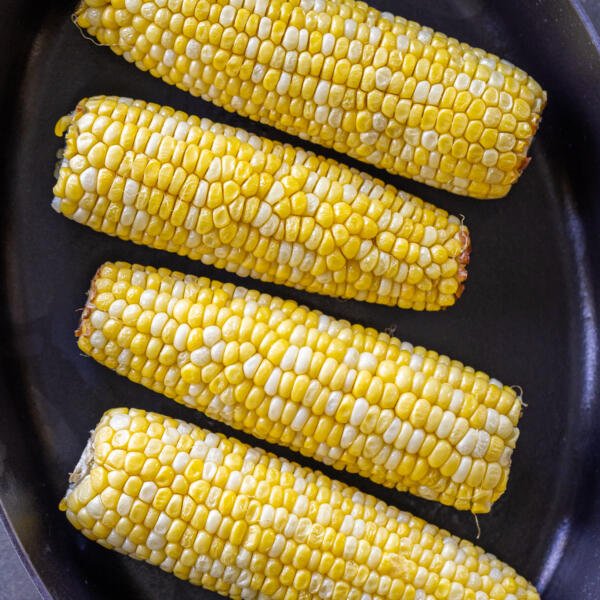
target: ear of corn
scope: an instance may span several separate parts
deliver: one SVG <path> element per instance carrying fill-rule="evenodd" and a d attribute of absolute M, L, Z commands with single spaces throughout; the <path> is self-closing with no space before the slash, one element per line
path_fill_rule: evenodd
<path fill-rule="evenodd" d="M 124 58 L 153 75 L 220 106 L 398 174 L 456 193 L 481 198 L 504 197 L 528 162 L 527 154 L 546 101 L 546 94 L 530 76 L 504 60 L 427 28 L 352 0 L 188 0 L 181 2 L 103 0 L 83 0 L 76 14 L 76 23 Z"/>
<path fill-rule="evenodd" d="M 300 149 L 254 136 L 244 131 L 153 104 L 114 97 L 98 97 L 81 101 L 72 117 L 61 118 L 56 131 L 66 130 L 66 146 L 55 189 L 55 210 L 98 231 L 187 256 L 241 275 L 329 295 L 422 310 L 438 310 L 454 303 L 462 292 L 470 248 L 468 231 L 456 217 L 355 170 Z"/>
<path fill-rule="evenodd" d="M 279 599 L 318 598 L 335 600 L 388 598 L 395 600 L 418 598 L 533 600 L 539 597 L 534 587 L 491 554 L 424 521 L 324 475 L 229 438 L 174 419 L 136 409 L 112 409 L 101 418 L 70 480 L 71 485 L 60 505 L 70 522 L 83 534 L 103 546 L 157 566 L 183 579 L 234 598 L 268 598 Z"/>
<path fill-rule="evenodd" d="M 487 512 L 506 487 L 511 457 L 519 432 L 517 425 L 521 411 L 521 400 L 511 388 L 461 363 L 371 329 L 332 318 L 298 304 L 244 288 L 161 269 L 123 263 L 107 263 L 97 270 L 77 334 L 80 350 L 129 379 L 239 429 L 383 484 L 475 513 Z"/>

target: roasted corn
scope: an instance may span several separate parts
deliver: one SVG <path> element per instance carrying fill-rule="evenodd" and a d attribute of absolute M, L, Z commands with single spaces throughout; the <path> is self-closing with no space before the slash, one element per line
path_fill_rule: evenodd
<path fill-rule="evenodd" d="M 424 521 L 324 475 L 222 435 L 215 434 L 188 423 L 139 410 L 122 408 L 109 411 L 100 420 L 70 480 L 71 484 L 60 506 L 71 523 L 91 540 L 139 560 L 143 560 L 192 583 L 234 598 L 270 598 L 282 600 L 317 598 L 336 600 L 425 598 L 531 600 L 540 598 L 534 587 L 491 554 Z"/>
<path fill-rule="evenodd" d="M 481 198 L 497 198 L 506 195 L 528 162 L 527 154 L 546 102 L 546 94 L 537 82 L 507 61 L 405 19 L 351 0 L 179 0 L 174 2 L 131 0 L 83 0 L 76 12 L 76 23 L 114 51 L 156 77 L 225 108 L 398 174 L 456 193 Z"/>
<path fill-rule="evenodd" d="M 67 217 L 113 236 L 188 256 L 238 274 L 336 297 L 350 298 L 420 310 L 438 310 L 454 303 L 463 290 L 470 247 L 468 231 L 456 217 L 365 174 L 300 149 L 261 138 L 244 131 L 145 102 L 105 96 L 82 100 L 73 114 L 58 121 L 57 134 L 66 133 L 66 145 L 54 191 L 54 208 Z"/>
<path fill-rule="evenodd" d="M 257 437 L 286 446 L 338 468 L 356 472 L 376 482 L 476 513 L 487 512 L 506 487 L 512 454 L 519 432 L 517 425 L 521 412 L 521 398 L 509 387 L 461 363 L 371 329 L 335 319 L 295 303 L 244 288 L 161 269 L 123 263 L 106 263 L 99 269 L 93 281 L 77 335 L 80 350 L 132 380 Z"/>

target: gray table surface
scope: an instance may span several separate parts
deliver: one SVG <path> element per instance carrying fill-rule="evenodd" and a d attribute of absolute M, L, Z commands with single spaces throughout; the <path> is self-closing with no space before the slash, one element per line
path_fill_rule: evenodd
<path fill-rule="evenodd" d="M 26 570 L 20 560 L 14 548 L 11 540 L 4 526 L 0 520 L 0 600 L 38 600 L 42 597 L 33 584 Z M 600 35 L 600 0 L 579 0 L 582 9 L 589 17 L 589 23 Z"/>

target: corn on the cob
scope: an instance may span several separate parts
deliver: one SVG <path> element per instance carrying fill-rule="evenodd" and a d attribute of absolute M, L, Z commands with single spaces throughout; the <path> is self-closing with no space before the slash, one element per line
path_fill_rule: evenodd
<path fill-rule="evenodd" d="M 540 120 L 547 96 L 537 82 L 507 61 L 405 19 L 377 11 L 363 3 L 348 0 L 187 0 L 178 2 L 103 0 L 82 0 L 75 22 L 117 53 L 153 75 L 220 106 L 398 174 L 456 193 L 481 198 L 497 198 L 506 195 L 528 162 L 527 153 Z"/>
<path fill-rule="evenodd" d="M 106 263 L 99 269 L 93 281 L 77 335 L 80 350 L 132 380 L 228 424 L 274 443 L 279 443 L 338 468 L 370 477 L 373 481 L 468 511 L 487 512 L 506 487 L 511 457 L 519 432 L 517 426 L 522 404 L 514 390 L 458 362 L 375 331 L 335 319 L 295 303 L 244 288 L 161 269 L 123 263 Z"/>
<path fill-rule="evenodd" d="M 56 130 L 61 135 L 66 127 L 66 147 L 54 192 L 54 208 L 63 214 L 98 231 L 187 256 L 233 272 L 318 293 L 421 310 L 438 310 L 454 303 L 462 292 L 469 255 L 469 233 L 456 217 L 355 170 L 288 145 L 253 136 L 244 131 L 145 102 L 104 96 L 81 101 L 73 115 L 60 120 Z"/>
<path fill-rule="evenodd" d="M 158 566 L 184 580 L 235 598 L 269 598 L 285 600 L 316 598 L 337 600 L 425 598 L 531 600 L 539 598 L 534 587 L 491 554 L 424 521 L 324 475 L 233 439 L 213 433 L 188 423 L 141 410 L 120 408 L 108 411 L 99 422 L 70 480 L 71 484 L 60 506 L 72 524 L 89 538 L 106 547 Z"/>

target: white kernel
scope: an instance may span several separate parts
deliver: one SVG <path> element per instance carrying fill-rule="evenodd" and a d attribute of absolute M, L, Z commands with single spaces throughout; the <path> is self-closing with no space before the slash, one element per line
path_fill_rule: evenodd
<path fill-rule="evenodd" d="M 452 479 L 454 482 L 459 484 L 464 482 L 468 476 L 472 466 L 472 459 L 468 456 L 463 456 L 459 465 L 456 471 L 452 477 Z"/>
<path fill-rule="evenodd" d="M 295 503 L 292 509 L 292 513 L 299 517 L 303 517 L 308 511 L 309 503 L 308 499 L 305 495 L 300 494 L 297 498 Z"/>
<path fill-rule="evenodd" d="M 185 50 L 187 57 L 193 60 L 198 60 L 201 56 L 201 52 L 202 48 L 199 42 L 194 39 L 190 39 L 187 44 Z"/>
<path fill-rule="evenodd" d="M 245 56 L 250 59 L 255 59 L 258 53 L 260 45 L 260 41 L 258 37 L 254 36 L 249 39 L 245 52 Z"/>
<path fill-rule="evenodd" d="M 275 396 L 271 399 L 269 404 L 268 417 L 272 422 L 277 422 L 280 418 L 283 411 L 285 405 L 284 401 L 281 397 Z"/>
<path fill-rule="evenodd" d="M 438 105 L 441 100 L 444 91 L 444 87 L 441 83 L 433 84 L 430 89 L 428 98 L 427 103 L 431 105 Z"/>
<path fill-rule="evenodd" d="M 311 348 L 304 345 L 299 351 L 294 367 L 294 371 L 299 375 L 306 373 L 308 371 L 312 357 L 313 352 Z"/>
<path fill-rule="evenodd" d="M 382 31 L 379 27 L 375 26 L 372 26 L 369 31 L 369 44 L 376 46 L 378 45 L 381 39 L 382 35 Z"/>
<path fill-rule="evenodd" d="M 499 89 L 503 89 L 505 80 L 504 75 L 498 71 L 492 72 L 488 81 L 488 85 L 495 87 Z"/>
<path fill-rule="evenodd" d="M 408 36 L 404 35 L 398 35 L 396 44 L 397 48 L 400 52 L 406 52 L 409 48 L 410 44 L 410 40 Z"/>
<path fill-rule="evenodd" d="M 431 130 L 423 133 L 421 140 L 423 145 L 427 150 L 432 151 L 437 148 L 438 140 L 439 137 L 436 131 Z"/>
<path fill-rule="evenodd" d="M 162 535 L 166 533 L 169 529 L 172 523 L 172 519 L 165 513 L 161 513 L 157 520 L 157 521 L 154 527 L 154 532 Z"/>
<path fill-rule="evenodd" d="M 210 349 L 202 347 L 195 350 L 190 353 L 190 361 L 195 365 L 201 367 L 207 365 L 211 360 Z"/>
<path fill-rule="evenodd" d="M 97 173 L 97 169 L 93 167 L 89 167 L 83 171 L 80 176 L 80 182 L 82 187 L 84 191 L 92 193 L 96 191 Z"/>
<path fill-rule="evenodd" d="M 125 538 L 117 533 L 116 531 L 112 530 L 108 536 L 107 535 L 106 542 L 114 548 L 120 548 L 124 542 Z"/>
<path fill-rule="evenodd" d="M 144 290 L 140 296 L 139 303 L 142 309 L 148 310 L 154 308 L 154 304 L 156 299 L 157 294 L 156 290 L 150 289 L 146 289 L 148 290 Z"/>
<path fill-rule="evenodd" d="M 301 406 L 298 410 L 290 426 L 292 430 L 297 432 L 301 431 L 304 426 L 308 420 L 311 414 L 310 410 L 307 407 Z"/>
<path fill-rule="evenodd" d="M 284 371 L 288 371 L 292 369 L 298 354 L 299 348 L 291 344 L 287 349 L 282 358 L 280 364 L 280 368 Z"/>
<path fill-rule="evenodd" d="M 217 467 L 214 463 L 210 462 L 205 462 L 203 467 L 203 471 L 202 478 L 208 481 L 212 481 L 217 471 Z"/>
<path fill-rule="evenodd" d="M 483 93 L 485 91 L 486 85 L 483 81 L 475 79 L 471 83 L 469 87 L 470 93 L 475 97 L 480 97 Z"/>
<path fill-rule="evenodd" d="M 335 43 L 335 37 L 330 32 L 323 34 L 321 51 L 323 55 L 328 56 L 332 53 Z"/>
<path fill-rule="evenodd" d="M 354 526 L 354 517 L 349 514 L 345 515 L 339 530 L 342 534 L 346 535 L 350 535 L 352 533 Z"/>
<path fill-rule="evenodd" d="M 287 541 L 286 537 L 279 532 L 275 537 L 275 538 L 271 546 L 267 553 L 270 558 L 275 558 L 281 555 L 286 545 Z"/>
<path fill-rule="evenodd" d="M 258 39 L 264 40 L 268 38 L 271 31 L 272 23 L 271 19 L 267 17 L 263 16 L 260 21 L 257 33 Z"/>
<path fill-rule="evenodd" d="M 236 15 L 236 11 L 234 7 L 229 5 L 223 7 L 219 16 L 219 22 L 223 27 L 227 27 L 231 25 L 234 21 Z"/>
<path fill-rule="evenodd" d="M 390 424 L 387 429 L 382 436 L 385 443 L 389 444 L 393 444 L 397 437 L 399 433 L 402 426 L 402 422 L 399 418 L 395 417 Z"/>
<path fill-rule="evenodd" d="M 292 78 L 290 74 L 285 72 L 282 72 L 279 78 L 278 84 L 277 85 L 276 90 L 279 95 L 285 95 L 289 90 Z"/>
<path fill-rule="evenodd" d="M 359 62 L 363 52 L 363 47 L 362 43 L 358 40 L 355 39 L 350 42 L 347 54 L 347 58 L 353 63 Z"/>
<path fill-rule="evenodd" d="M 387 471 L 393 471 L 397 468 L 401 461 L 403 457 L 403 453 L 401 451 L 394 449 L 390 454 L 384 466 Z"/>
<path fill-rule="evenodd" d="M 496 165 L 498 161 L 499 157 L 499 153 L 494 149 L 487 149 L 483 154 L 481 161 L 484 166 L 488 167 L 492 167 Z"/>
<path fill-rule="evenodd" d="M 264 504 L 262 508 L 261 514 L 258 522 L 262 528 L 269 528 L 273 523 L 275 515 L 275 511 L 273 507 L 268 504 Z"/>
<path fill-rule="evenodd" d="M 402 425 L 394 443 L 394 447 L 399 450 L 403 450 L 407 445 L 413 434 L 413 428 L 409 422 L 405 420 Z"/>
<path fill-rule="evenodd" d="M 94 310 L 90 318 L 91 323 L 93 328 L 97 329 L 101 329 L 105 323 L 108 319 L 108 315 L 106 312 L 98 310 Z"/>
<path fill-rule="evenodd" d="M 377 70 L 375 75 L 376 81 L 376 87 L 380 90 L 384 90 L 388 87 L 391 80 L 392 75 L 392 71 L 387 67 L 382 67 Z"/>
<path fill-rule="evenodd" d="M 454 85 L 455 89 L 459 91 L 467 90 L 469 88 L 471 80 L 467 74 L 463 73 L 459 73 L 455 80 Z"/>
<path fill-rule="evenodd" d="M 369 352 L 362 352 L 359 358 L 357 368 L 360 370 L 364 370 L 375 374 L 378 364 L 377 358 L 371 353 Z"/>
<path fill-rule="evenodd" d="M 213 182 L 219 180 L 221 176 L 221 162 L 219 158 L 215 157 L 211 162 L 209 167 L 204 176 L 204 179 L 209 182 Z"/>
<path fill-rule="evenodd" d="M 259 228 L 263 225 L 268 221 L 272 214 L 272 210 L 270 205 L 266 202 L 260 204 L 260 206 L 255 217 L 252 222 L 252 225 Z"/>
<path fill-rule="evenodd" d="M 331 416 L 335 415 L 336 412 L 341 401 L 343 396 L 341 391 L 334 391 L 329 395 L 324 412 L 326 415 Z"/>
<path fill-rule="evenodd" d="M 285 194 L 285 189 L 280 181 L 275 181 L 271 187 L 266 197 L 265 198 L 265 202 L 273 205 L 283 198 Z"/>
<path fill-rule="evenodd" d="M 449 410 L 454 413 L 458 413 L 462 408 L 464 401 L 465 394 L 462 390 L 457 389 L 453 392 L 451 401 L 449 406 Z"/>
<path fill-rule="evenodd" d="M 102 502 L 100 496 L 96 496 L 86 504 L 86 508 L 89 515 L 96 519 L 101 519 L 105 513 L 106 509 Z"/>
<path fill-rule="evenodd" d="M 303 51 L 307 49 L 308 45 L 309 37 L 309 33 L 307 29 L 303 28 L 299 31 L 298 43 L 297 46 L 298 51 L 302 52 Z"/>
<path fill-rule="evenodd" d="M 217 532 L 221 523 L 221 514 L 218 510 L 214 509 L 208 513 L 208 515 L 206 518 L 206 523 L 203 528 L 206 529 L 207 533 L 213 534 Z"/>
<path fill-rule="evenodd" d="M 350 368 L 354 368 L 358 366 L 359 361 L 360 357 L 360 353 L 354 347 L 350 347 L 346 352 L 343 360 L 346 365 Z"/>
<path fill-rule="evenodd" d="M 350 425 L 345 425 L 342 434 L 340 442 L 340 447 L 347 448 L 352 444 L 356 437 L 358 433 L 357 429 Z"/>
<path fill-rule="evenodd" d="M 436 431 L 436 436 L 441 439 L 444 439 L 449 436 L 455 423 L 456 419 L 455 415 L 449 411 L 445 411 L 440 422 Z"/>
<path fill-rule="evenodd" d="M 497 434 L 504 439 L 508 439 L 513 435 L 515 428 L 511 420 L 505 415 L 499 415 L 499 421 L 498 425 Z"/>
<path fill-rule="evenodd" d="M 185 452 L 179 452 L 175 457 L 172 464 L 173 469 L 177 473 L 182 473 L 188 464 L 190 459 L 189 455 Z"/>
<path fill-rule="evenodd" d="M 165 546 L 167 542 L 165 536 L 161 535 L 154 531 L 151 531 L 146 541 L 146 545 L 148 549 L 155 551 L 159 551 Z"/>
<path fill-rule="evenodd" d="M 226 484 L 225 489 L 231 490 L 236 492 L 240 489 L 242 481 L 242 477 L 240 471 L 232 471 L 230 474 Z"/>
<path fill-rule="evenodd" d="M 155 495 L 158 490 L 157 486 L 154 482 L 146 481 L 142 486 L 139 493 L 139 498 L 144 502 L 150 504 L 153 500 Z"/>
<path fill-rule="evenodd" d="M 252 356 L 245 361 L 243 365 L 243 370 L 244 374 L 247 379 L 252 379 L 254 376 L 263 359 L 261 355 L 257 353 Z"/>
<path fill-rule="evenodd" d="M 86 224 L 88 220 L 90 215 L 89 211 L 80 207 L 73 214 L 71 218 L 75 221 L 81 224 Z"/>
<path fill-rule="evenodd" d="M 283 533 L 286 538 L 292 538 L 296 530 L 298 523 L 299 519 L 294 513 L 289 514 L 287 522 L 284 528 Z"/>
<path fill-rule="evenodd" d="M 327 81 L 323 80 L 318 83 L 315 91 L 314 98 L 314 102 L 319 105 L 324 105 L 327 103 L 329 95 L 330 87 L 331 84 Z"/>
<path fill-rule="evenodd" d="M 203 340 L 206 346 L 210 347 L 218 342 L 221 338 L 221 331 L 219 327 L 213 325 L 205 328 L 203 334 Z"/>
<path fill-rule="evenodd" d="M 136 14 L 139 13 L 142 5 L 142 0 L 125 0 L 125 7 L 128 12 L 132 14 Z"/>
<path fill-rule="evenodd" d="M 290 51 L 286 53 L 283 68 L 285 72 L 292 73 L 295 69 L 297 64 L 298 58 L 298 53 L 295 51 Z"/>
<path fill-rule="evenodd" d="M 357 22 L 351 18 L 347 18 L 344 22 L 344 37 L 350 39 L 354 38 L 357 30 Z"/>
<path fill-rule="evenodd" d="M 388 118 L 380 112 L 378 112 L 373 115 L 373 129 L 377 132 L 381 133 L 385 130 L 388 124 Z"/>
<path fill-rule="evenodd" d="M 126 494 L 121 494 L 118 501 L 116 509 L 117 513 L 122 516 L 127 516 L 131 509 L 133 502 L 133 498 Z"/>
<path fill-rule="evenodd" d="M 222 362 L 223 357 L 226 345 L 226 343 L 222 340 L 219 341 L 210 348 L 210 354 L 212 361 L 218 363 Z"/>
<path fill-rule="evenodd" d="M 461 440 L 456 447 L 457 451 L 464 455 L 470 455 L 474 450 L 478 440 L 478 432 L 473 429 L 469 429 Z"/>
<path fill-rule="evenodd" d="M 407 444 L 406 449 L 409 454 L 416 454 L 419 450 L 425 438 L 425 434 L 424 430 L 420 429 L 414 430 L 410 439 Z"/>
<path fill-rule="evenodd" d="M 267 11 L 269 4 L 269 0 L 256 0 L 254 7 L 254 12 L 259 15 L 265 15 Z"/>
<path fill-rule="evenodd" d="M 161 312 L 156 314 L 153 318 L 151 325 L 151 334 L 155 337 L 159 337 L 161 334 L 164 327 L 169 319 L 168 313 Z"/>
<path fill-rule="evenodd" d="M 283 47 L 287 50 L 293 50 L 297 48 L 298 44 L 299 34 L 298 29 L 294 26 L 289 26 L 286 30 L 283 39 L 281 43 Z"/>
<path fill-rule="evenodd" d="M 354 426 L 359 426 L 363 421 L 366 415 L 369 408 L 369 404 L 367 400 L 363 398 L 358 398 L 355 403 L 351 415 L 349 423 Z"/>
<path fill-rule="evenodd" d="M 102 331 L 96 330 L 91 335 L 89 339 L 92 346 L 97 349 L 101 349 L 105 346 L 107 341 Z"/>
<path fill-rule="evenodd" d="M 476 443 L 474 448 L 472 452 L 472 456 L 476 458 L 482 458 L 487 452 L 491 439 L 489 433 L 482 430 L 477 433 Z"/>

